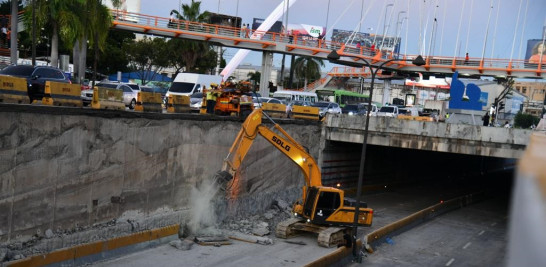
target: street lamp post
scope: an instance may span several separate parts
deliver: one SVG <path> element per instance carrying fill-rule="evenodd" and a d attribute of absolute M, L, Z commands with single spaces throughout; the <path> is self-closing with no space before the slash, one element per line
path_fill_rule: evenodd
<path fill-rule="evenodd" d="M 404 61 L 407 59 L 399 59 L 393 58 L 383 62 L 377 66 L 373 66 L 364 58 L 357 56 L 352 56 L 363 61 L 351 62 L 344 62 L 340 61 L 340 56 L 337 51 L 333 50 L 326 56 L 330 62 L 354 67 L 361 67 L 365 66 L 369 68 L 371 73 L 370 96 L 368 99 L 368 109 L 366 115 L 363 144 L 361 155 L 360 168 L 359 172 L 357 190 L 355 210 L 352 233 L 352 244 L 354 261 L 360 263 L 362 260 L 361 256 L 356 247 L 356 240 L 358 224 L 358 218 L 360 206 L 360 198 L 362 191 L 362 186 L 365 167 L 367 143 L 369 124 L 370 114 L 371 112 L 373 92 L 376 73 L 386 64 L 393 61 Z M 426 63 L 420 55 L 412 61 L 412 64 L 419 66 L 425 65 Z"/>
<path fill-rule="evenodd" d="M 386 23 L 387 11 L 388 7 L 393 6 L 395 5 L 391 3 L 392 4 L 388 4 L 385 9 L 384 24 L 383 36 L 385 36 L 386 32 L 386 28 L 387 24 Z"/>
<path fill-rule="evenodd" d="M 398 12 L 397 18 L 396 29 L 395 34 L 395 38 L 397 38 L 398 34 L 398 25 L 401 24 L 400 19 L 400 15 L 406 13 L 406 11 L 402 11 Z"/>

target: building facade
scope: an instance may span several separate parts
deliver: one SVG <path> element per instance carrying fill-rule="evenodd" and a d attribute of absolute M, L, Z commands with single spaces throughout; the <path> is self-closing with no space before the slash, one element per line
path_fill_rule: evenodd
<path fill-rule="evenodd" d="M 523 95 L 527 96 L 527 101 L 524 103 L 523 112 L 529 114 L 539 117 L 542 115 L 546 93 L 546 82 L 522 82 L 516 81 L 514 84 L 514 89 Z"/>

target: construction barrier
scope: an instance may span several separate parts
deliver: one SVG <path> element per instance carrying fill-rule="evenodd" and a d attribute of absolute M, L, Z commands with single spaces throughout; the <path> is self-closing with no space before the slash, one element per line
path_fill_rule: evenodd
<path fill-rule="evenodd" d="M 62 83 L 58 82 L 46 81 L 44 95 L 42 99 L 42 104 L 47 105 L 61 106 L 65 106 L 82 107 L 83 103 L 81 97 L 81 86 L 78 84 Z"/>
<path fill-rule="evenodd" d="M 30 104 L 28 93 L 27 80 L 24 78 L 20 78 L 8 76 L 0 75 L 0 102 L 5 103 Z"/>
<path fill-rule="evenodd" d="M 61 266 L 76 266 L 87 265 L 97 261 L 103 260 L 120 256 L 127 253 L 134 252 L 159 244 L 166 243 L 170 241 L 178 239 L 179 225 L 166 226 L 166 227 L 138 232 L 123 236 L 114 238 L 107 240 L 84 244 L 62 249 L 39 255 L 32 256 L 19 260 L 3 263 L 3 266 L 15 267 L 24 266 L 44 266 L 48 265 Z"/>
<path fill-rule="evenodd" d="M 410 115 L 399 115 L 398 114 L 397 119 L 408 120 L 415 120 L 415 117 Z"/>
<path fill-rule="evenodd" d="M 93 99 L 91 105 L 93 109 L 107 109 L 124 110 L 125 106 L 123 102 L 123 91 L 119 89 L 115 89 L 95 86 L 93 90 Z"/>
<path fill-rule="evenodd" d="M 435 120 L 434 119 L 433 117 L 423 116 L 422 116 L 415 117 L 415 120 L 418 121 L 427 121 L 431 122 Z"/>
<path fill-rule="evenodd" d="M 317 107 L 303 106 L 296 106 L 296 105 L 292 107 L 292 117 L 296 119 L 301 119 L 316 120 L 320 120 L 319 113 L 319 108 Z"/>
<path fill-rule="evenodd" d="M 146 92 L 141 92 L 143 91 L 139 92 L 138 91 L 136 104 L 134 109 L 135 111 L 146 112 L 157 112 L 161 113 L 163 109 L 162 108 L 162 98 L 160 93 Z"/>
<path fill-rule="evenodd" d="M 186 113 L 190 112 L 190 98 L 189 96 L 181 95 L 171 95 L 168 97 L 167 110 L 170 113 Z"/>
<path fill-rule="evenodd" d="M 398 115 L 397 118 L 400 119 L 407 120 L 424 121 L 434 121 L 434 118 L 432 117 L 424 116 L 420 116 L 402 115 Z"/>
<path fill-rule="evenodd" d="M 204 97 L 202 101 L 202 104 L 199 111 L 199 114 L 207 114 L 207 107 L 206 98 Z"/>
<path fill-rule="evenodd" d="M 287 117 L 286 110 L 286 105 L 282 104 L 268 103 L 263 103 L 262 106 L 262 110 L 266 112 L 270 117 L 281 118 L 285 118 Z"/>

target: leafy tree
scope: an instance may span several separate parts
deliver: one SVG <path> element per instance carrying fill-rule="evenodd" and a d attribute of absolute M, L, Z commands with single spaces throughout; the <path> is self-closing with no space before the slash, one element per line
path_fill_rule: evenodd
<path fill-rule="evenodd" d="M 306 89 L 308 83 L 320 78 L 320 73 L 321 67 L 324 67 L 324 63 L 321 59 L 310 57 L 297 57 L 294 64 L 296 76 L 301 77 L 299 78 L 304 78 L 304 88 Z"/>
<path fill-rule="evenodd" d="M 540 119 L 540 118 L 537 117 L 530 114 L 525 114 L 521 112 L 517 113 L 514 119 L 514 127 L 516 128 L 520 128 L 527 129 L 531 127 L 531 125 L 535 125 L 535 126 L 539 123 Z"/>
<path fill-rule="evenodd" d="M 108 33 L 104 47 L 103 51 L 101 54 L 101 59 L 97 65 L 97 72 L 105 74 L 113 74 L 118 71 L 125 72 L 129 71 L 129 60 L 125 51 L 122 50 L 123 45 L 126 44 L 133 43 L 136 37 L 134 33 L 114 29 L 110 29 Z M 91 58 L 88 62 L 87 66 L 91 66 L 93 62 Z M 92 55 L 95 51 L 91 48 L 90 52 Z"/>
<path fill-rule="evenodd" d="M 139 78 L 142 80 L 142 84 L 145 84 L 149 81 L 153 80 L 157 74 L 161 72 L 161 70 L 169 65 L 169 55 L 166 41 L 162 38 L 150 38 L 144 37 L 144 38 L 136 42 L 124 45 L 123 50 L 126 51 L 130 68 L 138 73 Z"/>
<path fill-rule="evenodd" d="M 215 49 L 209 48 L 209 50 L 204 53 L 199 59 L 196 63 L 195 67 L 193 70 L 194 72 L 206 74 L 204 73 L 213 73 L 214 70 L 217 64 L 217 52 L 213 50 Z M 221 67 L 223 62 L 225 67 L 225 61 L 222 57 L 222 61 L 220 65 L 221 65 Z"/>
<path fill-rule="evenodd" d="M 246 80 L 249 81 L 254 81 L 254 84 L 257 85 L 259 84 L 261 77 L 261 73 L 257 71 L 255 72 L 249 72 L 247 75 L 248 78 L 250 78 Z"/>

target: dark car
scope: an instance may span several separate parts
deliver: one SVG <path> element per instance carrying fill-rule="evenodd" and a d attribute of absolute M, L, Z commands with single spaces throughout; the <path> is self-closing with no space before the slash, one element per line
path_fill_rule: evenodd
<path fill-rule="evenodd" d="M 31 104 L 33 100 L 40 100 L 44 97 L 45 83 L 47 81 L 63 82 L 70 83 L 70 80 L 64 75 L 63 71 L 57 68 L 49 66 L 42 66 L 20 65 L 13 65 L 5 68 L 0 71 L 0 75 L 6 75 L 23 78 L 27 78 L 28 90 L 28 94 Z"/>
<path fill-rule="evenodd" d="M 343 114 L 354 115 L 363 115 L 367 112 L 366 111 L 364 107 L 359 105 L 360 104 L 346 104 L 345 107 L 342 108 L 342 112 Z"/>

